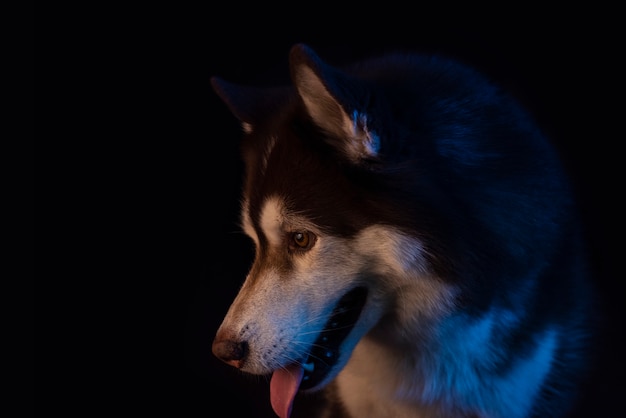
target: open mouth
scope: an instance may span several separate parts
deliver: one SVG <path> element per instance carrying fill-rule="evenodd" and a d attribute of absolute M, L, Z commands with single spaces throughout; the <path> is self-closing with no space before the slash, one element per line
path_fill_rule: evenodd
<path fill-rule="evenodd" d="M 342 297 L 333 311 L 324 328 L 314 343 L 306 361 L 301 363 L 297 362 L 275 371 L 272 375 L 270 386 L 270 394 L 272 407 L 280 418 L 286 418 L 290 416 L 293 403 L 297 391 L 311 389 L 319 385 L 337 362 L 340 356 L 339 347 L 355 325 L 366 302 L 367 291 L 363 286 L 350 291 Z"/>
<path fill-rule="evenodd" d="M 341 343 L 348 335 L 356 323 L 359 317 L 366 300 L 367 293 L 367 289 L 363 287 L 359 287 L 352 290 L 342 297 L 333 311 L 323 330 L 313 344 L 309 356 L 303 365 L 304 373 L 300 386 L 300 390 L 304 390 L 312 388 L 319 384 L 337 361 L 339 357 L 339 347 Z"/>

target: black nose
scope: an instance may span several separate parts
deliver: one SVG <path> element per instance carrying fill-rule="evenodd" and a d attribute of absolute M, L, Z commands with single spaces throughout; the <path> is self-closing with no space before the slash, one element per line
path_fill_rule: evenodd
<path fill-rule="evenodd" d="M 212 344 L 212 353 L 221 360 L 228 364 L 238 368 L 241 368 L 248 352 L 248 343 L 245 341 L 237 341 L 233 339 L 225 337 L 222 337 L 218 334 Z"/>

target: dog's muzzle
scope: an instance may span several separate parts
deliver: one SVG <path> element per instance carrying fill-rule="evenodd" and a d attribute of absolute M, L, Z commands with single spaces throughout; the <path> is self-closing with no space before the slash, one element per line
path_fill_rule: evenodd
<path fill-rule="evenodd" d="M 300 389 L 304 390 L 312 388 L 321 382 L 335 364 L 339 357 L 339 349 L 340 345 L 350 332 L 358 319 L 367 297 L 367 288 L 359 287 L 350 291 L 342 297 L 333 310 L 329 319 L 313 344 L 307 358 L 302 364 L 304 374 Z M 241 368 L 249 353 L 248 342 L 222 336 L 214 340 L 212 350 L 215 356 L 226 363 L 237 368 Z"/>

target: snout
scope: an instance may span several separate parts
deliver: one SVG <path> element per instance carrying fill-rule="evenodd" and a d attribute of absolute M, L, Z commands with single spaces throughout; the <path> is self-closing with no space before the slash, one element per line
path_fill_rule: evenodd
<path fill-rule="evenodd" d="M 273 327 L 260 327 L 258 320 L 235 324 L 226 321 L 218 331 L 212 345 L 213 354 L 225 363 L 242 370 L 256 374 L 269 374 L 296 361 L 305 371 L 302 385 L 302 389 L 309 389 L 317 386 L 329 376 L 339 363 L 347 361 L 349 354 L 362 334 L 352 336 L 350 343 L 344 344 L 358 321 L 367 300 L 368 290 L 364 287 L 358 287 L 349 291 L 331 306 L 328 314 L 318 316 L 316 321 L 312 321 L 310 317 L 292 318 L 292 323 L 272 323 Z"/>

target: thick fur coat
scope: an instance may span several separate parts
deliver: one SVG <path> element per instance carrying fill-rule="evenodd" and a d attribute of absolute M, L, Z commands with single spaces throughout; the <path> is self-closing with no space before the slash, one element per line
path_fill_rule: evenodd
<path fill-rule="evenodd" d="M 324 417 L 557 417 L 567 414 L 576 393 L 576 383 L 585 370 L 587 345 L 590 337 L 589 315 L 592 301 L 585 246 L 571 188 L 557 152 L 529 115 L 515 100 L 473 69 L 445 57 L 395 53 L 340 69 L 325 63 L 306 45 L 295 45 L 290 52 L 291 87 L 259 88 L 240 86 L 213 77 L 213 87 L 243 125 L 242 154 L 246 170 L 242 191 L 241 228 L 255 242 L 256 256 L 245 281 L 216 334 L 212 352 L 221 359 L 247 373 L 272 376 L 270 400 L 278 416 L 305 416 L 292 405 L 297 392 L 328 391 Z"/>

